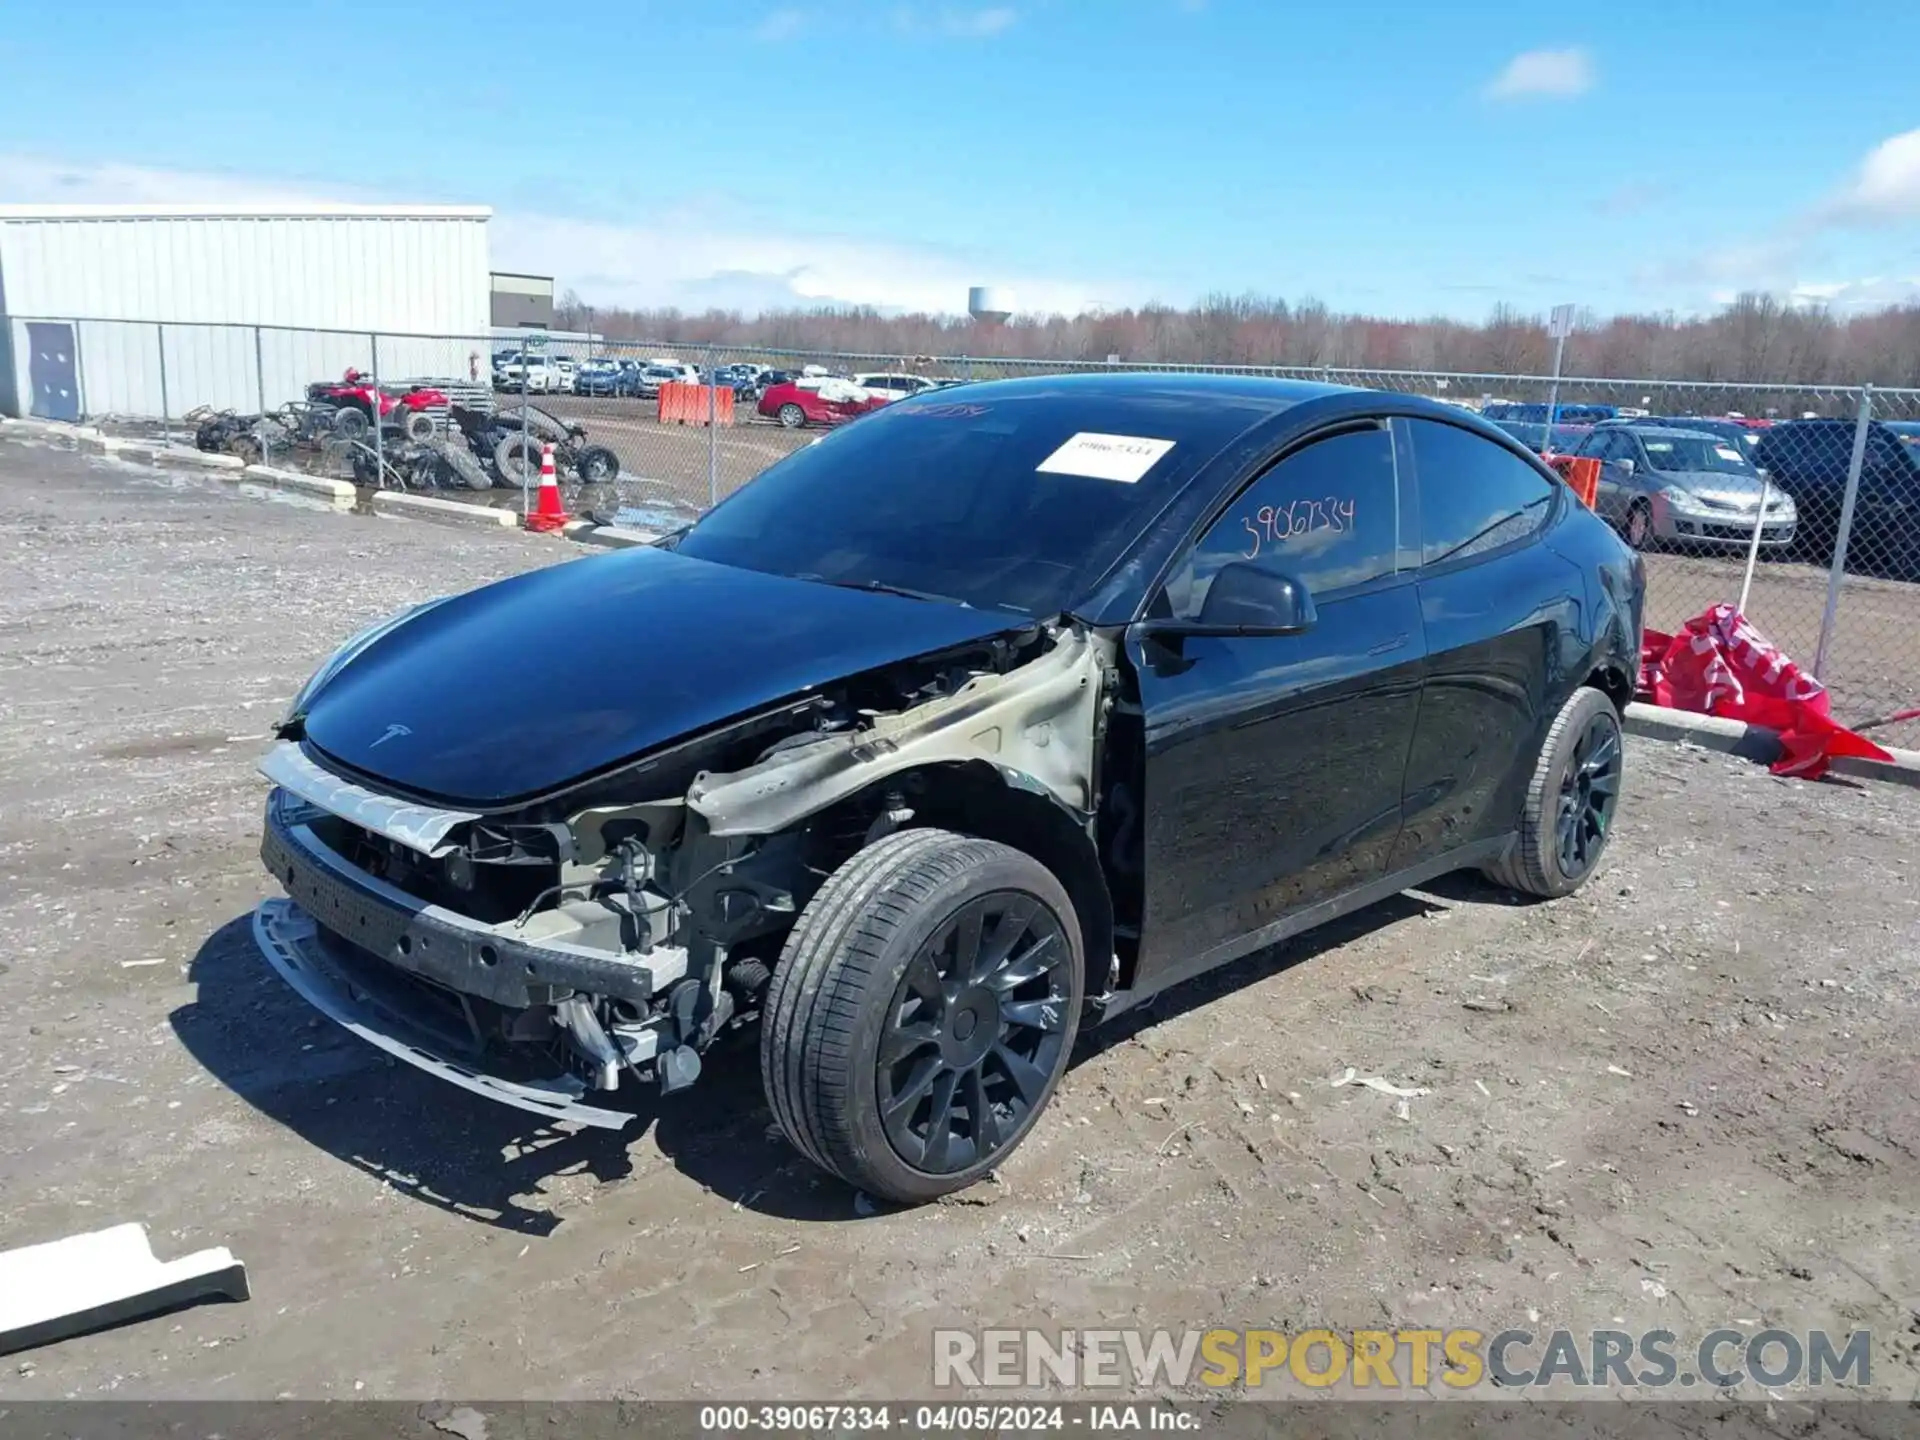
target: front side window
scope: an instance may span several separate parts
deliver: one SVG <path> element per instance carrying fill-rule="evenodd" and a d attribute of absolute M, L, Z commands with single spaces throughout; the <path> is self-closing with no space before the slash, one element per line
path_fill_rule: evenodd
<path fill-rule="evenodd" d="M 1398 500 L 1393 448 L 1388 430 L 1372 427 L 1317 440 L 1280 461 L 1241 493 L 1178 566 L 1167 584 L 1167 599 L 1176 618 L 1200 620 L 1211 582 L 1225 565 L 1244 562 L 1297 581 L 1316 597 L 1372 581 L 1395 570 L 1399 531 Z"/>
<path fill-rule="evenodd" d="M 1526 462 L 1493 441 L 1463 428 L 1437 421 L 1418 419 L 1407 421 L 1420 488 L 1422 563 L 1433 565 L 1481 554 L 1527 536 L 1542 522 L 1555 496 L 1554 484 Z"/>

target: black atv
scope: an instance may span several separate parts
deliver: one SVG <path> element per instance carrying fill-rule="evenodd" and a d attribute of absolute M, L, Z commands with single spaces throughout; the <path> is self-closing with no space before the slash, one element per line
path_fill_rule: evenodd
<path fill-rule="evenodd" d="M 601 485 L 615 480 L 620 472 L 619 456 L 607 446 L 586 444 L 586 429 L 531 406 L 487 413 L 456 404 L 450 407 L 451 419 L 464 437 L 473 456 L 492 469 L 502 483 L 519 486 L 539 483 L 542 446 L 553 446 L 556 474 L 574 476 L 581 485 Z"/>

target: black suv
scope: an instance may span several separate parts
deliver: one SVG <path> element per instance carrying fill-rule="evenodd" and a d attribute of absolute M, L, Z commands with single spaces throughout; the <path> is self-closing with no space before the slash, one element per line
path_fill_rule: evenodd
<path fill-rule="evenodd" d="M 1857 425 L 1855 420 L 1817 419 L 1788 422 L 1767 428 L 1753 454 L 1754 463 L 1768 472 L 1773 482 L 1793 496 L 1799 517 L 1797 550 L 1807 558 L 1826 565 L 1832 558 Z M 1870 421 L 1847 556 L 1849 569 L 1913 578 L 1920 573 L 1920 454 L 1880 421 Z"/>
<path fill-rule="evenodd" d="M 921 1202 L 977 1180 L 1029 1132 L 1066 1070 L 1077 1033 L 1187 979 L 1444 872 L 1478 867 L 1515 890 L 1564 897 L 1592 875 L 1609 834 L 1622 773 L 1621 713 L 1637 673 L 1644 578 L 1638 558 L 1520 443 L 1465 411 L 1410 396 L 1244 377 L 1125 374 L 1017 379 L 899 400 L 789 456 L 660 544 L 544 568 L 420 608 L 352 641 L 294 699 L 262 768 L 273 783 L 262 857 L 290 895 L 259 910 L 255 931 L 267 960 L 315 1006 L 407 1065 L 545 1117 L 618 1128 L 634 1113 L 591 1101 L 641 1080 L 671 1092 L 695 1083 L 716 1039 L 754 1023 L 773 1117 L 801 1152 L 876 1196 Z M 611 623 L 552 634 L 550 617 L 589 605 Z"/>

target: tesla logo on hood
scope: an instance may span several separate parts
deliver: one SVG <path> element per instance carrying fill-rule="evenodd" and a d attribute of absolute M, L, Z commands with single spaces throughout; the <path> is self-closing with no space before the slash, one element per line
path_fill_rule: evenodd
<path fill-rule="evenodd" d="M 376 748 L 392 739 L 409 735 L 413 733 L 410 727 L 397 723 L 388 726 L 384 734 L 368 748 Z"/>

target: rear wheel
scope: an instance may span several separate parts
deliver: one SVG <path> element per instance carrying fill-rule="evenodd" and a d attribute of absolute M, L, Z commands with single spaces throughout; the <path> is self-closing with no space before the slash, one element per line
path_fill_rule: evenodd
<path fill-rule="evenodd" d="M 574 466 L 581 483 L 592 485 L 608 483 L 616 479 L 620 471 L 620 462 L 616 453 L 604 446 L 588 446 L 580 452 Z"/>
<path fill-rule="evenodd" d="M 806 413 L 798 403 L 788 402 L 780 406 L 777 412 L 778 421 L 783 427 L 792 429 L 801 428 L 806 424 Z"/>
<path fill-rule="evenodd" d="M 760 1042 L 763 1078 L 773 1115 L 787 1137 L 816 1163 L 877 1197 L 917 1204 L 966 1187 L 1003 1160 L 1031 1129 L 1065 1071 L 1085 987 L 1077 917 L 1061 883 L 1032 857 L 1005 845 L 925 828 L 893 834 L 860 851 L 830 876 L 791 931 L 769 991 Z"/>
<path fill-rule="evenodd" d="M 365 411 L 349 406 L 343 406 L 334 412 L 329 424 L 332 432 L 343 439 L 358 440 L 368 435 L 372 426 Z"/>
<path fill-rule="evenodd" d="M 1558 898 L 1575 892 L 1597 867 L 1610 835 L 1622 779 L 1623 749 L 1620 716 L 1607 694 L 1584 686 L 1575 692 L 1552 722 L 1528 787 L 1519 833 L 1507 858 L 1484 871 L 1495 882 L 1538 897 Z"/>

